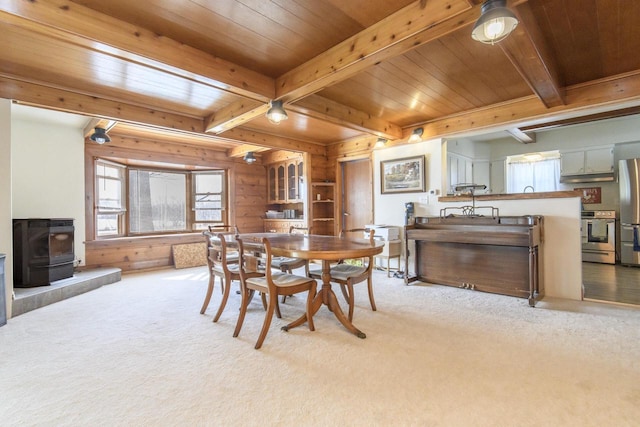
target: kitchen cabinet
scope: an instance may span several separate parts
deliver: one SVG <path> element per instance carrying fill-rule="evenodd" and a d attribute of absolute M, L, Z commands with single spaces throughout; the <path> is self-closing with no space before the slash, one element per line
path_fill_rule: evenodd
<path fill-rule="evenodd" d="M 457 185 L 473 182 L 473 163 L 472 159 L 453 153 L 447 153 L 447 166 L 449 189 L 451 194 L 453 194 Z"/>
<path fill-rule="evenodd" d="M 501 194 L 506 193 L 506 179 L 505 177 L 506 173 L 505 160 L 496 160 L 491 162 L 490 169 L 490 193 L 495 194 Z"/>
<path fill-rule="evenodd" d="M 561 151 L 561 175 L 564 176 L 594 174 L 605 173 L 612 173 L 614 169 L 614 159 L 613 146 L 604 146 L 600 147 L 594 147 L 582 150 Z"/>
<path fill-rule="evenodd" d="M 311 205 L 310 213 L 309 226 L 313 227 L 313 234 L 328 235 L 336 235 L 337 219 L 336 211 L 337 207 L 335 201 L 335 183 L 329 182 L 313 182 L 310 189 L 311 193 L 310 201 Z"/>
<path fill-rule="evenodd" d="M 303 180 L 304 172 L 304 163 L 301 158 L 297 158 L 268 165 L 267 170 L 268 204 L 295 203 L 303 202 L 304 188 L 304 184 Z"/>

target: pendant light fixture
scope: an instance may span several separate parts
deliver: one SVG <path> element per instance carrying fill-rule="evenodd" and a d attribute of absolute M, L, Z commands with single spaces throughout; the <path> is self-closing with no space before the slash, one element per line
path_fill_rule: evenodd
<path fill-rule="evenodd" d="M 374 146 L 374 148 L 381 148 L 385 147 L 387 140 L 384 138 L 379 137 L 376 142 Z"/>
<path fill-rule="evenodd" d="M 111 141 L 104 128 L 99 127 L 95 127 L 94 132 L 90 137 L 91 140 L 99 144 L 103 144 Z"/>
<path fill-rule="evenodd" d="M 417 143 L 422 141 L 422 137 L 424 130 L 422 127 L 418 127 L 420 128 L 415 128 L 412 133 L 408 140 L 408 143 Z"/>
<path fill-rule="evenodd" d="M 253 152 L 247 152 L 244 157 L 244 161 L 249 164 L 251 164 L 257 161 L 257 160 L 255 157 Z"/>
<path fill-rule="evenodd" d="M 283 102 L 274 100 L 270 102 L 270 107 L 266 114 L 267 119 L 272 123 L 276 125 L 283 121 L 289 118 L 283 106 Z"/>
<path fill-rule="evenodd" d="M 481 7 L 481 15 L 475 24 L 472 31 L 472 38 L 483 43 L 492 45 L 499 42 L 505 38 L 515 29 L 519 22 L 513 12 L 506 7 L 506 0 L 486 0 Z"/>

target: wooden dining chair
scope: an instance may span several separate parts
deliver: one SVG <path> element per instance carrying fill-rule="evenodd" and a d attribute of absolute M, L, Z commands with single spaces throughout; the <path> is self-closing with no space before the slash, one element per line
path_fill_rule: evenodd
<path fill-rule="evenodd" d="M 341 260 L 334 266 L 330 270 L 330 278 L 331 282 L 338 283 L 349 307 L 348 316 L 349 320 L 353 321 L 354 303 L 354 296 L 353 285 L 365 281 L 367 281 L 370 304 L 373 311 L 377 310 L 373 293 L 372 278 L 372 271 L 374 264 L 374 259 L 372 255 L 363 259 L 355 260 Z M 339 235 L 343 237 L 349 234 L 355 234 L 359 237 L 363 237 L 366 233 L 371 243 L 373 243 L 374 229 L 355 228 L 354 229 L 342 230 Z M 314 269 L 310 271 L 310 276 L 316 279 L 321 279 L 323 271 Z"/>
<path fill-rule="evenodd" d="M 301 267 L 305 267 L 305 275 L 309 278 L 309 260 L 300 258 L 279 256 L 272 258 L 272 268 L 286 273 L 293 274 L 293 270 Z M 289 234 L 300 234 L 307 235 L 311 234 L 312 227 L 301 227 L 291 226 L 289 230 Z M 286 300 L 287 296 L 283 294 L 282 299 L 283 304 Z"/>
<path fill-rule="evenodd" d="M 208 225 L 208 231 L 214 235 L 221 233 L 228 235 L 238 235 L 240 232 L 236 225 L 216 224 L 218 225 Z M 237 249 L 227 247 L 227 251 L 226 260 L 227 263 L 238 263 L 238 253 Z"/>
<path fill-rule="evenodd" d="M 228 233 L 220 233 L 214 234 L 208 231 L 202 233 L 206 237 L 208 245 L 208 252 L 207 261 L 209 273 L 209 280 L 207 292 L 200 313 L 204 314 L 209 304 L 213 291 L 216 277 L 220 277 L 222 295 L 222 299 L 219 307 L 212 321 L 217 322 L 225 307 L 229 296 L 232 281 L 240 281 L 239 267 L 238 258 L 231 262 L 227 261 L 229 253 L 226 240 L 232 234 Z"/>
<path fill-rule="evenodd" d="M 307 292 L 306 315 L 310 331 L 315 331 L 311 310 L 312 301 L 316 293 L 316 281 L 312 278 L 281 272 L 273 272 L 271 263 L 272 259 L 271 245 L 267 237 L 258 241 L 251 242 L 252 246 L 259 243 L 259 250 L 265 254 L 266 260 L 264 274 L 252 274 L 259 264 L 258 259 L 253 260 L 252 251 L 247 251 L 243 239 L 237 238 L 241 262 L 240 274 L 241 278 L 241 288 L 242 300 L 240 312 L 233 336 L 237 338 L 242 327 L 252 292 L 259 292 L 266 297 L 267 306 L 262 328 L 254 349 L 261 348 L 270 326 L 274 313 L 278 310 L 278 297 L 284 295 L 290 295 Z"/>

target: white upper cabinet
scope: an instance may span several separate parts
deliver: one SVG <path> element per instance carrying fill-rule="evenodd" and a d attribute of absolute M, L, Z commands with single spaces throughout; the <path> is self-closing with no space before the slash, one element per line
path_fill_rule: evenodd
<path fill-rule="evenodd" d="M 597 147 L 581 150 L 561 151 L 561 176 L 607 173 L 613 172 L 614 168 L 614 161 L 613 146 L 606 146 L 604 147 Z"/>
<path fill-rule="evenodd" d="M 456 185 L 473 183 L 473 163 L 472 159 L 453 153 L 447 153 L 447 166 L 449 190 L 451 194 L 454 192 Z"/>

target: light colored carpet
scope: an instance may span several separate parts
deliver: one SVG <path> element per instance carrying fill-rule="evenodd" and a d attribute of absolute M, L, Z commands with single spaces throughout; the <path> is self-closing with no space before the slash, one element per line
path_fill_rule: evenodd
<path fill-rule="evenodd" d="M 526 300 L 435 285 L 404 286 L 400 279 L 387 279 L 385 273 L 375 272 L 377 312 L 370 311 L 364 285 L 357 285 L 354 323 L 368 335 L 364 340 L 351 336 L 323 306 L 315 318 L 316 332 L 310 332 L 305 325 L 286 333 L 278 328 L 301 313 L 304 296 L 291 297 L 282 308 L 284 320 L 275 319 L 262 350 L 253 349 L 264 315 L 257 298 L 252 304 L 239 339 L 232 338 L 240 295 L 233 294 L 218 324 L 210 322 L 221 297 L 217 288 L 207 314 L 199 315 L 207 281 L 206 267 L 125 275 L 121 282 L 18 316 L 0 329 L 0 423 L 4 426 L 412 426 L 634 426 L 640 421 L 640 309 L 547 298 L 531 309 Z"/>

